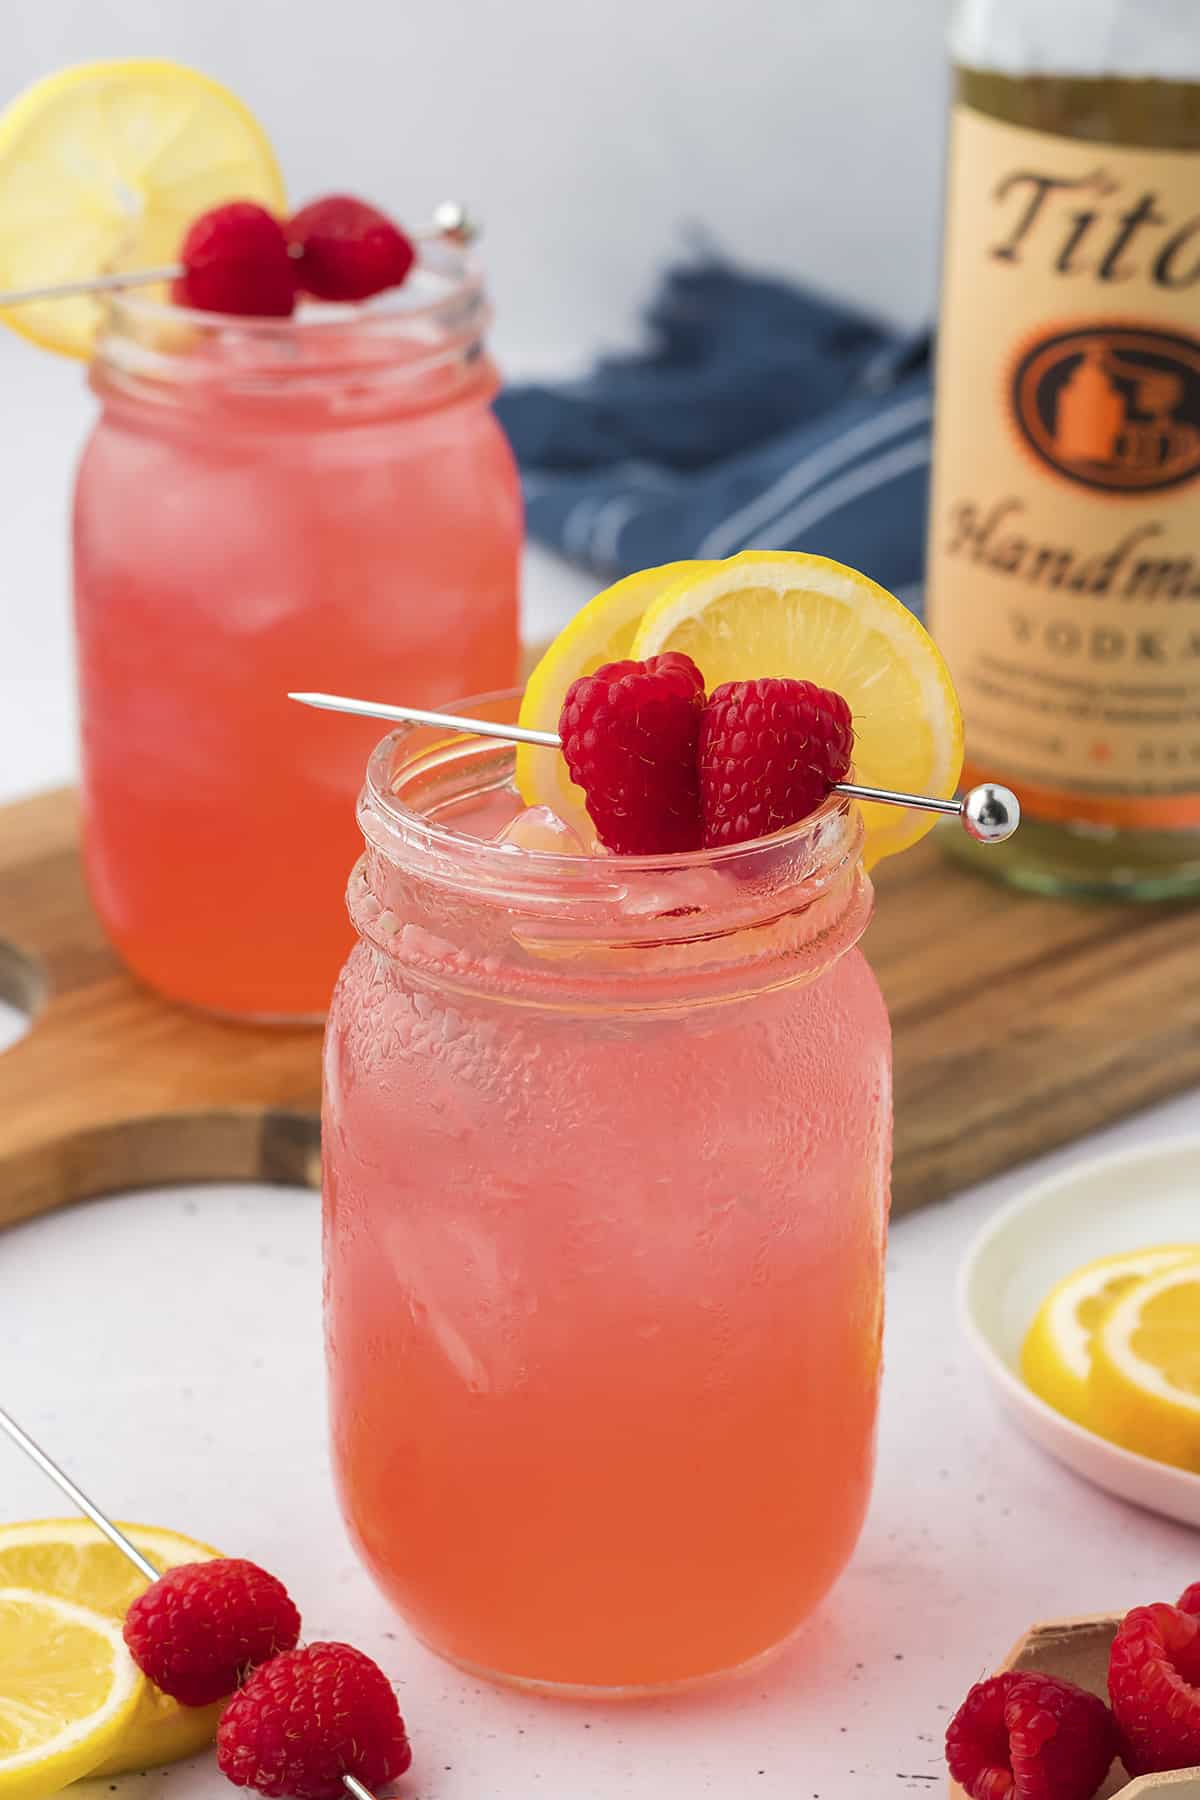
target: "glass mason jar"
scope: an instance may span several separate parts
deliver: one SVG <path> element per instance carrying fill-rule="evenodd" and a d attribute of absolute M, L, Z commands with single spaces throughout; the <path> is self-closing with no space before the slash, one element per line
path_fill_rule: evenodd
<path fill-rule="evenodd" d="M 127 296 L 112 307 L 90 377 L 102 409 L 78 471 L 74 535 L 85 862 L 94 902 L 111 941 L 134 973 L 171 998 L 236 1017 L 287 1020 L 321 1015 L 351 939 L 342 901 L 346 867 L 357 851 L 351 804 L 378 727 L 341 718 L 334 724 L 286 700 L 288 689 L 319 688 L 427 705 L 515 679 L 518 662 L 517 577 L 522 518 L 516 466 L 490 406 L 498 380 L 482 344 L 489 313 L 480 277 L 463 252 L 434 245 L 401 292 L 367 308 L 323 308 L 284 322 L 219 318 Z"/>
<path fill-rule="evenodd" d="M 387 739 L 374 754 L 358 812 L 367 847 L 350 880 L 349 905 L 360 936 L 336 987 L 326 1035 L 324 1134 L 326 1317 L 335 1469 L 344 1515 L 371 1574 L 425 1643 L 457 1663 L 496 1679 L 555 1690 L 652 1692 L 747 1664 L 787 1639 L 846 1564 L 859 1531 L 872 1477 L 891 1137 L 889 1028 L 883 1001 L 857 943 L 872 910 L 856 810 L 836 799 L 791 833 L 758 845 L 664 859 L 562 856 L 507 849 L 492 836 L 514 811 L 511 746 L 414 730 Z"/>

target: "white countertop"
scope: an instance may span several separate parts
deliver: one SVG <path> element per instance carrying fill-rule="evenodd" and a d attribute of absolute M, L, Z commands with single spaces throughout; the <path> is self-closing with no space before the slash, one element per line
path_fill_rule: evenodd
<path fill-rule="evenodd" d="M 401 1790 L 408 1800 L 697 1800 L 881 1800 L 890 1792 L 938 1793 L 946 1715 L 1029 1622 L 1171 1598 L 1200 1572 L 1198 1536 L 1095 1492 L 1037 1452 L 993 1412 L 953 1323 L 952 1288 L 961 1253 L 987 1213 L 1029 1181 L 1024 1169 L 898 1224 L 892 1237 L 887 1362 L 877 1492 L 852 1568 L 797 1642 L 763 1673 L 685 1699 L 621 1707 L 541 1702 L 480 1688 L 419 1649 L 375 1594 L 350 1553 L 333 1501 L 324 1452 L 317 1197 L 292 1190 L 220 1186 L 118 1196 L 12 1230 L 0 1245 L 0 1347 L 4 1403 L 115 1514 L 170 1525 L 271 1566 L 293 1590 L 309 1637 L 345 1636 L 379 1658 L 398 1684 L 417 1759 Z M 66 488 L 88 410 L 77 370 L 5 340 L 0 345 L 5 422 L 0 459 L 5 524 L 0 602 L 0 801 L 71 778 L 74 759 L 66 590 Z M 1190 1095 L 1040 1161 L 1037 1174 L 1096 1152 L 1200 1131 L 1200 1095 Z M 529 557 L 527 607 L 531 632 L 544 630 L 589 591 L 586 579 L 537 554 Z M 0 1443 L 0 1518 L 61 1513 L 56 1491 Z M 168 1790 L 173 1800 L 207 1800 L 229 1791 L 207 1758 L 113 1786 L 120 1799 Z"/>

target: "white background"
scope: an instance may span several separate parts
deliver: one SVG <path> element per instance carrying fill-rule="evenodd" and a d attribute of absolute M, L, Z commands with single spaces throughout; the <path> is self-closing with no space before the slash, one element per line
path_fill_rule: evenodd
<path fill-rule="evenodd" d="M 336 1517 L 324 1464 L 315 1200 L 283 1192 L 219 1189 L 115 1199 L 19 1229 L 0 1245 L 0 1356 L 4 1399 L 115 1511 L 157 1519 L 270 1563 L 293 1585 L 311 1635 L 348 1635 L 379 1656 L 399 1682 L 419 1761 L 405 1794 L 425 1800 L 858 1800 L 941 1791 L 940 1738 L 948 1711 L 1033 1617 L 1080 1614 L 1169 1596 L 1200 1573 L 1198 1538 L 1083 1487 L 994 1417 L 952 1325 L 952 1281 L 965 1244 L 986 1215 L 1029 1177 L 1019 1172 L 895 1230 L 880 1475 L 867 1533 L 849 1574 L 792 1651 L 764 1675 L 709 1696 L 633 1710 L 551 1706 L 479 1690 L 413 1646 L 354 1564 Z M 163 53 L 194 61 L 237 87 L 274 134 L 297 199 L 334 185 L 361 189 L 414 217 L 443 195 L 462 194 L 486 214 L 502 349 L 517 367 L 555 361 L 629 334 L 635 310 L 690 219 L 738 255 L 810 276 L 915 323 L 932 298 L 943 108 L 942 0 L 759 0 L 702 8 L 679 1 L 438 0 L 426 6 L 352 0 L 39 0 L 0 46 L 0 80 L 6 93 L 57 63 L 92 55 Z M 66 593 L 66 494 L 89 409 L 80 370 L 0 337 L 0 800 L 68 778 L 75 764 Z M 525 601 L 536 632 L 586 593 L 589 584 L 534 556 Z M 59 1511 L 44 1481 L 0 1449 L 0 1518 Z M 207 1800 L 228 1791 L 203 1761 L 122 1791 Z M 1114 1142 L 1146 1142 L 1200 1126 L 1195 1096 L 1118 1129 Z M 1062 1166 L 1096 1150 L 1094 1141 L 1048 1160 Z"/>
<path fill-rule="evenodd" d="M 481 1687 L 428 1655 L 405 1632 L 355 1563 L 338 1519 L 326 1465 L 320 1334 L 319 1226 L 316 1196 L 283 1190 L 208 1188 L 108 1199 L 19 1228 L 0 1239 L 0 1360 L 5 1402 L 115 1514 L 166 1523 L 271 1566 L 292 1588 L 311 1638 L 346 1637 L 380 1660 L 396 1682 L 417 1758 L 401 1800 L 896 1800 L 944 1794 L 941 1743 L 949 1713 L 1034 1619 L 1076 1617 L 1176 1596 L 1200 1571 L 1200 1536 L 1093 1491 L 1043 1456 L 994 1413 L 954 1324 L 954 1274 L 968 1241 L 994 1207 L 1030 1179 L 1022 1171 L 898 1224 L 889 1257 L 887 1345 L 879 1470 L 868 1524 L 849 1571 L 794 1644 L 763 1671 L 679 1700 L 613 1707 L 538 1701 Z M 121 1782 L 117 1800 L 220 1800 L 231 1793 L 205 1757 L 161 1775 Z M 56 1493 L 0 1439 L 0 1518 L 61 1513 Z M 1200 1100 L 1190 1097 L 1101 1140 L 1122 1146 L 1200 1130 Z M 1079 1147 L 1045 1160 L 1052 1169 L 1078 1160 Z M 820 1444 L 812 1445 L 812 1480 L 822 1480 Z M 111 1800 L 106 1785 L 79 1800 Z"/>

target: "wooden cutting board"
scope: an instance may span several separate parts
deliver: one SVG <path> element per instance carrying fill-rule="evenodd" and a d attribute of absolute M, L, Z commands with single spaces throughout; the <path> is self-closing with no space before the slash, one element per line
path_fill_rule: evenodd
<path fill-rule="evenodd" d="M 910 1210 L 1200 1081 L 1200 909 L 1085 906 L 1019 896 L 949 865 L 929 840 L 879 873 L 877 915 L 866 942 L 893 1015 L 896 1058 L 895 1209 Z M 34 1014 L 31 1031 L 0 1057 L 0 1226 L 107 1190 L 210 1179 L 253 1179 L 315 1184 L 318 1178 L 319 1031 L 260 1029 L 228 1024 L 173 1008 L 133 982 L 110 952 L 85 895 L 77 853 L 74 794 L 60 790 L 0 810 L 0 994 Z"/>

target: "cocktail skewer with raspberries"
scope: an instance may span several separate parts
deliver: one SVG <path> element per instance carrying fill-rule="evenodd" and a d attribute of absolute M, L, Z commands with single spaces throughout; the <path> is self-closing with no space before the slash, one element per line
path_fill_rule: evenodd
<path fill-rule="evenodd" d="M 398 287 L 410 278 L 422 239 L 464 246 L 478 234 L 476 224 L 458 201 L 438 205 L 430 221 L 408 230 L 366 200 L 336 192 L 296 209 L 289 203 L 278 158 L 265 130 L 244 101 L 202 72 L 157 57 L 87 62 L 47 75 L 0 108 L 0 324 L 59 354 L 91 359 L 106 320 L 103 296 L 141 287 L 165 289 L 178 304 L 213 314 L 266 320 L 290 317 L 303 299 L 354 304 Z M 435 278 L 455 274 L 446 258 L 424 259 Z"/>
<path fill-rule="evenodd" d="M 201 1707 L 229 1697 L 217 1730 L 217 1766 L 234 1785 L 254 1789 L 273 1800 L 333 1800 L 344 1791 L 357 1800 L 375 1800 L 374 1791 L 401 1776 L 411 1765 L 411 1750 L 395 1694 L 385 1674 L 371 1658 L 347 1643 L 325 1642 L 300 1646 L 301 1618 L 283 1583 L 256 1564 L 236 1557 L 182 1564 L 160 1573 L 110 1518 L 96 1506 L 9 1414 L 0 1408 L 0 1427 L 151 1584 L 127 1609 L 123 1635 L 132 1660 L 153 1685 L 185 1707 Z"/>
<path fill-rule="evenodd" d="M 357 303 L 403 284 L 416 260 L 418 242 L 438 239 L 465 245 L 478 236 L 478 226 L 460 202 L 439 204 L 430 224 L 407 233 L 376 207 L 352 196 L 336 194 L 313 201 L 285 220 L 256 202 L 234 201 L 202 213 L 184 235 L 177 262 L 161 267 L 102 274 L 83 279 L 0 292 L 0 308 L 168 284 L 175 302 L 201 311 L 262 318 L 291 316 L 302 295 L 329 302 Z"/>
<path fill-rule="evenodd" d="M 318 692 L 292 692 L 289 698 L 315 708 L 453 730 L 563 751 L 572 780 L 581 788 L 600 844 L 615 853 L 653 855 L 729 847 L 783 830 L 811 815 L 831 794 L 956 817 L 970 837 L 984 844 L 1002 843 L 1015 832 L 1021 815 L 1018 800 L 1008 787 L 984 782 L 955 800 L 850 783 L 854 730 L 850 709 L 842 696 L 806 681 L 770 677 L 722 684 L 706 699 L 703 676 L 691 658 L 679 652 L 658 657 L 607 664 L 572 684 L 563 703 L 558 733 Z"/>

